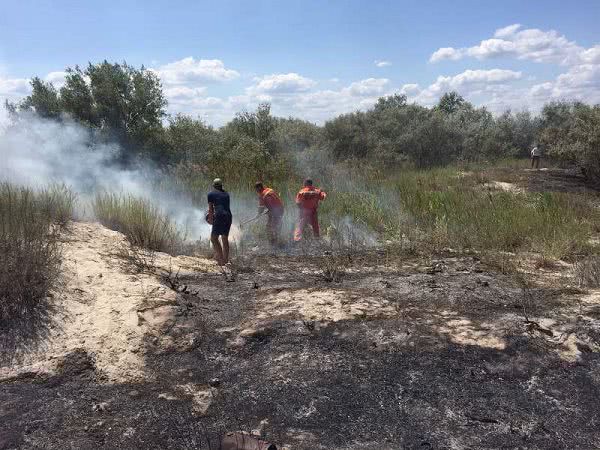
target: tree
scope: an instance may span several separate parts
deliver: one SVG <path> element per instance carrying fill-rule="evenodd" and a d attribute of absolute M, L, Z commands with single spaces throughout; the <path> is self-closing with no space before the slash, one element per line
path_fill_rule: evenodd
<path fill-rule="evenodd" d="M 169 119 L 169 125 L 165 131 L 167 146 L 165 157 L 168 161 L 173 163 L 183 161 L 203 165 L 207 164 L 211 154 L 219 146 L 219 138 L 217 132 L 211 127 L 206 125 L 203 121 L 194 119 L 189 116 L 179 114 L 174 117 Z"/>
<path fill-rule="evenodd" d="M 100 126 L 108 128 L 127 144 L 129 139 L 136 144 L 143 144 L 155 130 L 161 128 L 167 102 L 162 92 L 160 81 L 155 73 L 147 70 L 143 67 L 136 69 L 126 64 L 112 64 L 105 61 L 95 65 L 90 64 L 85 72 L 90 81 L 90 87 L 95 113 Z"/>
<path fill-rule="evenodd" d="M 68 67 L 64 85 L 60 90 L 60 97 L 62 109 L 73 117 L 78 119 L 90 125 L 99 125 L 95 109 L 95 105 L 91 90 L 85 79 L 85 75 L 77 65 L 74 69 Z"/>
<path fill-rule="evenodd" d="M 56 118 L 60 116 L 61 108 L 58 92 L 57 91 L 51 82 L 46 82 L 35 76 L 30 82 L 32 89 L 32 93 L 24 99 L 24 101 L 19 105 L 19 109 L 32 111 L 36 113 L 41 117 L 46 118 Z"/>
<path fill-rule="evenodd" d="M 407 99 L 406 95 L 395 94 L 390 96 L 384 97 L 380 97 L 374 107 L 375 112 L 382 112 L 391 109 L 404 107 L 407 103 Z"/>
<path fill-rule="evenodd" d="M 452 114 L 462 107 L 465 102 L 464 98 L 459 94 L 455 91 L 451 91 L 444 94 L 440 99 L 437 106 L 434 108 L 447 114 Z"/>

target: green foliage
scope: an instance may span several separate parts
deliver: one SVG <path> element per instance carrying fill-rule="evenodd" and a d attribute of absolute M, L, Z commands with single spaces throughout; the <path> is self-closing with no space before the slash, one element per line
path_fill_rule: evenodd
<path fill-rule="evenodd" d="M 542 132 L 540 138 L 540 142 L 550 155 L 562 160 L 574 163 L 580 166 L 586 176 L 596 182 L 600 182 L 600 105 L 591 106 L 576 102 L 554 102 L 546 105 L 542 111 Z"/>
<path fill-rule="evenodd" d="M 97 127 L 116 139 L 125 147 L 125 159 L 135 153 L 146 153 L 153 157 L 153 144 L 161 139 L 156 135 L 162 133 L 162 120 L 165 115 L 166 102 L 159 79 L 155 73 L 144 68 L 137 69 L 126 64 L 104 62 L 97 64 L 90 64 L 84 72 L 78 67 L 67 69 L 65 85 L 58 92 L 51 83 L 47 83 L 36 77 L 31 80 L 32 92 L 18 107 L 22 110 L 30 110 L 45 118 L 59 118 L 61 113 L 65 113 L 87 125 Z"/>
<path fill-rule="evenodd" d="M 461 95 L 454 91 L 452 91 L 443 94 L 435 108 L 436 109 L 446 114 L 453 114 L 460 110 L 466 103 L 464 98 Z"/>
<path fill-rule="evenodd" d="M 132 245 L 150 250 L 171 253 L 177 252 L 182 247 L 183 237 L 172 221 L 147 199 L 139 198 L 129 195 L 122 196 L 112 193 L 103 192 L 97 194 L 93 203 L 94 212 L 97 218 L 102 224 L 111 229 L 123 233 Z"/>
<path fill-rule="evenodd" d="M 52 83 L 43 81 L 38 77 L 34 77 L 31 81 L 32 93 L 20 104 L 20 109 L 32 111 L 44 118 L 58 118 L 62 110 L 58 93 Z"/>

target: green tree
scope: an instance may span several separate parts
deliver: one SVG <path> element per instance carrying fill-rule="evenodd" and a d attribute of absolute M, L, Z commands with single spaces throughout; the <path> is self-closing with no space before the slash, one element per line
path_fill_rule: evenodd
<path fill-rule="evenodd" d="M 459 94 L 455 91 L 451 91 L 443 94 L 435 108 L 436 109 L 447 114 L 451 114 L 455 112 L 462 107 L 465 102 L 464 98 Z"/>
<path fill-rule="evenodd" d="M 23 110 L 32 111 L 44 118 L 59 118 L 61 111 L 61 107 L 58 92 L 51 82 L 46 82 L 35 76 L 31 81 L 32 93 L 24 99 L 24 101 L 19 105 L 19 109 Z"/>
<path fill-rule="evenodd" d="M 65 84 L 60 90 L 60 97 L 62 109 L 73 117 L 78 119 L 90 125 L 99 125 L 95 109 L 95 104 L 90 87 L 85 80 L 85 73 L 77 66 L 73 69 L 68 67 L 65 79 Z"/>

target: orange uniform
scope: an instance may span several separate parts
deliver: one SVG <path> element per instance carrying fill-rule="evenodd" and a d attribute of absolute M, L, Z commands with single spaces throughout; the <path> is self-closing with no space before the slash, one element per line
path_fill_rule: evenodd
<path fill-rule="evenodd" d="M 259 198 L 259 206 L 268 209 L 268 214 L 267 229 L 271 242 L 275 244 L 277 241 L 280 235 L 284 210 L 283 202 L 275 190 L 266 187 L 258 194 Z"/>
<path fill-rule="evenodd" d="M 294 240 L 299 241 L 302 239 L 303 231 L 306 225 L 310 224 L 313 230 L 313 234 L 316 238 L 320 236 L 320 231 L 317 212 L 319 202 L 326 198 L 326 193 L 323 191 L 313 186 L 305 186 L 300 190 L 296 196 L 296 203 L 299 208 L 299 217 L 296 229 L 294 235 Z"/>

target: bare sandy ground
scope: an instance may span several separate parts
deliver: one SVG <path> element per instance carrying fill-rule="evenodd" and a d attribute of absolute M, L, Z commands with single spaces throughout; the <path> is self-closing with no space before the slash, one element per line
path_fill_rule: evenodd
<path fill-rule="evenodd" d="M 50 336 L 39 351 L 28 355 L 22 361 L 0 368 L 0 377 L 13 377 L 23 372 L 55 373 L 61 358 L 77 350 L 81 350 L 94 357 L 96 367 L 103 372 L 109 382 L 138 381 L 147 377 L 144 358 L 145 349 L 143 340 L 150 333 L 158 333 L 163 326 L 173 320 L 176 292 L 165 285 L 158 274 L 170 271 L 184 274 L 192 270 L 212 270 L 214 263 L 198 258 L 179 257 L 173 258 L 165 254 L 157 254 L 155 259 L 156 273 L 135 273 L 121 254 L 127 246 L 123 234 L 109 230 L 97 223 L 73 222 L 65 236 L 62 247 L 63 255 L 63 279 L 59 291 L 54 293 L 57 309 Z"/>

